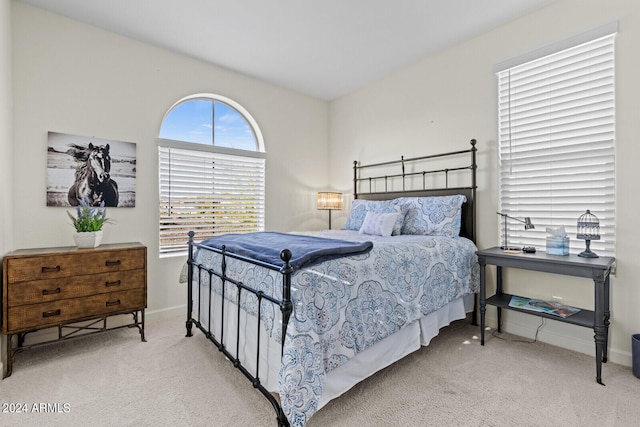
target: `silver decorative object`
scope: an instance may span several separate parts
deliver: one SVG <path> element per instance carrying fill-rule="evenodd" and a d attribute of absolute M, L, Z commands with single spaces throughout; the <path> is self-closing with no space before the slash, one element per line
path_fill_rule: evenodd
<path fill-rule="evenodd" d="M 598 258 L 599 256 L 590 250 L 590 244 L 591 240 L 599 240 L 600 236 L 599 231 L 600 227 L 598 218 L 587 209 L 586 213 L 582 214 L 577 221 L 577 238 L 585 240 L 586 250 L 578 254 L 578 256 L 590 258 Z"/>

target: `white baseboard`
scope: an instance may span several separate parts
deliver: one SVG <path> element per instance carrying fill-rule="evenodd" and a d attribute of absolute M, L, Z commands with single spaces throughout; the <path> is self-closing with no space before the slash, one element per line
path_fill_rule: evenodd
<path fill-rule="evenodd" d="M 537 339 L 542 342 L 595 357 L 595 344 L 592 329 L 545 319 L 545 323 L 538 333 Z M 535 337 L 536 331 L 544 318 L 511 311 L 503 310 L 502 319 L 502 331 L 515 335 L 531 339 Z M 632 367 L 632 356 L 630 352 L 611 347 L 609 342 L 608 359 L 614 363 Z M 497 325 L 497 316 L 486 314 L 486 324 L 494 329 Z"/>
<path fill-rule="evenodd" d="M 157 310 L 147 310 L 145 313 L 146 321 L 159 321 L 177 317 L 183 317 L 184 321 L 186 321 L 186 309 L 187 311 L 186 304 L 181 305 Z"/>

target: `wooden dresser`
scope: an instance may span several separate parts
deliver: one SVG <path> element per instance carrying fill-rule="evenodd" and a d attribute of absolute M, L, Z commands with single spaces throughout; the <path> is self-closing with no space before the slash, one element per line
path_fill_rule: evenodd
<path fill-rule="evenodd" d="M 58 337 L 55 341 L 125 327 L 135 327 L 139 329 L 142 341 L 144 341 L 144 310 L 147 304 L 147 267 L 146 247 L 139 243 L 104 244 L 94 249 L 78 249 L 74 247 L 66 247 L 17 250 L 6 255 L 3 260 L 2 269 L 3 282 L 2 291 L 2 333 L 7 335 L 7 376 L 11 375 L 14 353 L 29 346 L 24 346 L 24 338 L 27 333 L 46 328 L 58 327 Z M 131 324 L 107 326 L 108 317 L 122 314 L 131 314 L 133 318 Z"/>

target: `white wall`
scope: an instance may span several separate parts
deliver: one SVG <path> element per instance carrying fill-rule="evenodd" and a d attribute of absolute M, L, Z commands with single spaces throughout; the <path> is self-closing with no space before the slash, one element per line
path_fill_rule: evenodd
<path fill-rule="evenodd" d="M 351 165 L 353 160 L 377 161 L 400 155 L 411 156 L 427 154 L 448 149 L 467 149 L 469 139 L 478 138 L 478 196 L 478 246 L 484 248 L 499 245 L 499 230 L 496 152 L 497 127 L 495 86 L 493 65 L 503 60 L 618 19 L 621 27 L 616 43 L 616 93 L 617 209 L 616 236 L 617 274 L 612 281 L 612 313 L 610 335 L 610 360 L 630 365 L 630 334 L 640 332 L 640 285 L 636 279 L 640 238 L 637 216 L 640 206 L 634 187 L 640 179 L 640 169 L 636 166 L 640 155 L 639 88 L 640 58 L 637 52 L 640 39 L 640 3 L 634 0 L 559 0 L 541 10 L 425 59 L 390 76 L 331 103 L 330 108 L 330 176 L 335 187 L 351 194 Z M 584 280 L 538 273 L 511 272 L 506 279 L 511 292 L 549 299 L 553 295 L 563 295 L 565 303 L 590 308 L 593 304 L 593 286 Z M 593 330 L 549 321 L 538 336 L 541 340 L 594 355 Z M 533 337 L 541 319 L 508 311 L 504 317 L 506 331 Z M 495 326 L 495 311 L 491 307 L 486 313 Z M 346 215 L 336 215 L 336 225 L 342 225 Z"/>
<path fill-rule="evenodd" d="M 156 139 L 164 113 L 178 100 L 188 95 L 205 92 L 218 94 L 235 100 L 248 110 L 256 120 L 264 136 L 267 153 L 266 225 L 269 230 L 318 229 L 326 226 L 326 217 L 315 208 L 315 192 L 326 188 L 328 181 L 328 103 L 288 91 L 233 72 L 122 37 L 15 1 L 13 5 L 13 96 L 14 102 L 13 157 L 15 190 L 12 197 L 3 197 L 13 209 L 12 234 L 13 244 L 4 246 L 4 250 L 33 247 L 73 246 L 72 228 L 64 208 L 46 207 L 45 191 L 46 183 L 47 132 L 51 131 L 137 143 L 136 208 L 108 209 L 108 215 L 116 222 L 105 227 L 104 243 L 139 241 L 148 246 L 148 317 L 176 309 L 181 314 L 186 301 L 186 287 L 177 283 L 184 257 L 160 259 L 158 253 L 158 179 Z"/>
<path fill-rule="evenodd" d="M 0 153 L 0 198 L 1 202 L 0 207 L 0 254 L 6 253 L 12 246 L 12 212 L 11 201 L 13 196 L 12 175 L 12 154 L 13 150 L 12 139 L 12 75 L 11 56 L 12 50 L 11 17 L 11 0 L 0 0 Z M 0 336 L 0 373 L 3 372 L 3 366 L 6 357 L 4 349 L 6 337 Z"/>

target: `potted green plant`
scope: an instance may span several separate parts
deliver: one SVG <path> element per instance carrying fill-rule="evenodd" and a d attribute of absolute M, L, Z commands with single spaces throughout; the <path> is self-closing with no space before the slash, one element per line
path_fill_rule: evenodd
<path fill-rule="evenodd" d="M 79 248 L 94 248 L 100 245 L 103 235 L 102 226 L 110 221 L 106 216 L 106 209 L 102 201 L 98 207 L 91 206 L 88 199 L 84 198 L 81 201 L 79 198 L 79 204 L 76 208 L 76 217 L 67 211 L 68 214 L 76 231 L 73 236 L 76 244 Z"/>

